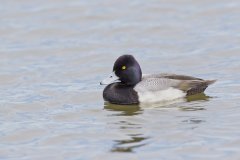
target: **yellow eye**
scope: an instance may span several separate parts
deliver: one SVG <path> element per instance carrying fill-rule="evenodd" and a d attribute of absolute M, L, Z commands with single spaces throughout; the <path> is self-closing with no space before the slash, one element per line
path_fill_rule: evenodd
<path fill-rule="evenodd" d="M 126 66 L 122 66 L 122 70 L 125 70 L 126 68 Z"/>

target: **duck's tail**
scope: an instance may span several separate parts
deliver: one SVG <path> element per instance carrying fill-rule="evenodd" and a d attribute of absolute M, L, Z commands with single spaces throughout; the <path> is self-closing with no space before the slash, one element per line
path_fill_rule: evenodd
<path fill-rule="evenodd" d="M 214 79 L 216 80 L 205 80 L 205 83 L 208 85 L 210 85 L 216 82 L 218 80 Z"/>

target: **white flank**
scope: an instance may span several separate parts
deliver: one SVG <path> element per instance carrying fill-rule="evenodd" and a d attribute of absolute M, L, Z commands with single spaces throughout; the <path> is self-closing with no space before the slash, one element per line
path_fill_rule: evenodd
<path fill-rule="evenodd" d="M 156 91 L 138 91 L 139 102 L 142 103 L 152 103 L 168 101 L 175 100 L 179 98 L 185 97 L 186 95 L 187 94 L 182 91 L 181 90 L 170 87 L 170 88 L 164 90 Z"/>

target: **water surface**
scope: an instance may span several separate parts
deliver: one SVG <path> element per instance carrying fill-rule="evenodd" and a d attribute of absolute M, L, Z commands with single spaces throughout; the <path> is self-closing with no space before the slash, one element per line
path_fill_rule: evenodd
<path fill-rule="evenodd" d="M 20 1 L 2 1 L 0 8 L 0 130 L 0 159 L 6 160 L 47 159 L 151 159 L 172 159 L 176 160 L 209 159 L 240 159 L 240 86 L 239 82 L 240 76 L 240 2 L 227 0 L 199 1 L 184 0 L 180 2 L 176 0 L 145 1 L 141 0 L 125 1 L 112 1 L 108 0 L 100 1 L 73 1 L 61 0 L 37 1 L 24 0 Z M 110 73 L 115 59 L 121 54 L 133 54 L 139 62 L 144 73 L 156 73 L 167 72 L 190 75 L 207 79 L 218 79 L 217 83 L 209 87 L 204 95 L 195 96 L 175 104 L 160 106 L 156 105 L 147 107 L 135 106 L 121 106 L 104 103 L 102 96 L 103 86 L 99 86 L 99 82 Z"/>

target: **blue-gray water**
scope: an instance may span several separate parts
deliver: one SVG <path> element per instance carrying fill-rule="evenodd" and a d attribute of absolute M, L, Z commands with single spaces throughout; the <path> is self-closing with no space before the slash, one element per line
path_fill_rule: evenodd
<path fill-rule="evenodd" d="M 240 67 L 240 1 L 218 0 L 184 1 L 172 0 L 148 1 L 138 0 L 126 1 L 128 0 L 114 1 L 107 0 L 99 1 L 95 0 L 91 1 L 83 0 L 76 1 L 56 0 L 42 1 L 38 0 L 2 1 L 0 7 L 0 154 L 0 160 L 65 159 L 69 160 L 130 159 L 156 159 L 175 160 L 240 159 Z M 103 86 L 99 86 L 99 82 L 110 73 L 115 59 L 121 54 L 133 54 L 139 62 L 144 73 L 156 73 L 167 72 L 190 75 L 207 79 L 218 79 L 217 83 L 208 88 L 205 96 L 194 97 L 183 102 L 165 106 L 158 106 L 142 108 L 138 106 L 119 106 L 104 104 L 102 97 Z"/>

